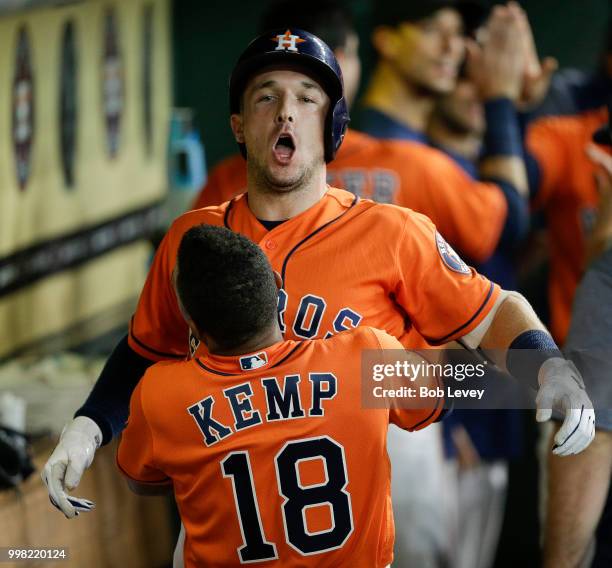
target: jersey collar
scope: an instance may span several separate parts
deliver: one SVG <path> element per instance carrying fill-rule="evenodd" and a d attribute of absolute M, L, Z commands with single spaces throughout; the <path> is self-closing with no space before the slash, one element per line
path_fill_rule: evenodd
<path fill-rule="evenodd" d="M 303 347 L 308 341 L 283 340 L 268 347 L 257 351 L 240 355 L 225 356 L 210 354 L 202 343 L 198 348 L 194 360 L 198 367 L 204 371 L 223 376 L 246 375 L 251 373 L 264 372 L 280 365 Z"/>
<path fill-rule="evenodd" d="M 352 206 L 356 198 L 350 192 L 328 186 L 326 193 L 317 203 L 301 213 L 287 220 L 278 226 L 268 231 L 252 213 L 248 205 L 248 193 L 240 195 L 231 202 L 225 217 L 225 224 L 227 228 L 245 235 L 255 242 L 259 243 L 266 237 L 271 235 L 280 236 L 285 233 L 290 234 L 293 241 L 306 236 L 337 217 Z"/>

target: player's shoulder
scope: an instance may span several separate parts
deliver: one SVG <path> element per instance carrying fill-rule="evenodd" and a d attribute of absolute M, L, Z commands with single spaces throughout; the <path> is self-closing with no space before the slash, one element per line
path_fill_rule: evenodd
<path fill-rule="evenodd" d="M 421 142 L 392 139 L 379 139 L 357 131 L 350 131 L 351 137 L 347 137 L 348 143 L 345 154 L 339 154 L 339 166 L 343 166 L 345 162 L 358 162 L 368 166 L 389 165 L 398 170 L 423 169 L 429 171 L 430 165 L 438 165 L 447 166 L 454 163 L 446 154 Z"/>
<path fill-rule="evenodd" d="M 168 232 L 175 235 L 182 235 L 190 228 L 197 225 L 204 224 L 219 226 L 225 225 L 225 219 L 229 208 L 234 205 L 238 200 L 243 199 L 241 195 L 232 200 L 219 205 L 213 205 L 202 208 L 189 211 L 182 214 L 174 220 Z"/>
<path fill-rule="evenodd" d="M 401 348 L 401 346 L 396 338 L 394 338 L 386 332 L 370 326 L 358 326 L 358 327 L 339 333 L 329 338 L 315 341 L 323 342 L 327 347 L 335 353 L 339 353 L 345 350 L 352 351 L 361 351 L 365 349 L 371 349 L 390 348 L 390 346 Z"/>
<path fill-rule="evenodd" d="M 547 116 L 536 119 L 529 125 L 528 132 L 528 137 L 533 137 L 549 135 L 561 136 L 571 141 L 581 133 L 591 134 L 594 128 L 605 122 L 607 117 L 607 112 L 605 107 L 602 107 L 594 109 L 590 109 L 577 114 L 556 116 Z"/>
<path fill-rule="evenodd" d="M 395 232 L 411 234 L 417 234 L 433 226 L 432 221 L 425 215 L 407 207 L 392 204 L 378 203 L 368 199 L 360 199 L 356 207 L 357 211 L 367 215 L 367 219 L 372 228 L 372 235 L 379 228 L 384 227 L 384 232 L 380 235 L 389 240 L 390 234 Z"/>
<path fill-rule="evenodd" d="M 177 384 L 177 378 L 190 371 L 191 364 L 191 360 L 183 359 L 178 360 L 166 360 L 160 361 L 150 366 L 145 372 L 140 382 L 141 392 L 141 397 L 146 398 L 157 397 L 160 392 L 167 393 L 171 385 Z"/>

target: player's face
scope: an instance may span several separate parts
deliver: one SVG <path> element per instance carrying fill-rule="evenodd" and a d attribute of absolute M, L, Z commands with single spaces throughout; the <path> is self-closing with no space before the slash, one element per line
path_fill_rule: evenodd
<path fill-rule="evenodd" d="M 465 44 L 462 21 L 458 12 L 453 9 L 446 8 L 437 11 L 430 17 L 415 23 L 402 23 L 395 32 L 396 38 L 390 63 L 405 80 L 419 88 L 435 94 L 446 94 L 454 88 L 459 66 L 464 56 Z"/>
<path fill-rule="evenodd" d="M 249 175 L 254 175 L 261 186 L 270 190 L 286 192 L 303 187 L 324 164 L 324 124 L 330 102 L 328 97 L 316 80 L 298 71 L 286 69 L 272 69 L 254 76 L 249 82 L 245 90 L 241 115 L 232 115 L 232 125 L 237 141 L 245 143 L 247 147 Z"/>
<path fill-rule="evenodd" d="M 483 135 L 485 128 L 485 122 L 483 105 L 478 93 L 477 89 L 473 82 L 466 79 L 460 79 L 452 93 L 448 95 L 443 96 L 438 102 L 436 110 L 447 124 L 454 130 L 464 134 Z"/>

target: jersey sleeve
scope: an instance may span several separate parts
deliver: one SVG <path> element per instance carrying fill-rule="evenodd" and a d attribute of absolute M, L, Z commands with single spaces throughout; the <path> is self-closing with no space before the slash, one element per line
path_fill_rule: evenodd
<path fill-rule="evenodd" d="M 556 117 L 541 119 L 531 124 L 528 130 L 526 142 L 527 149 L 538 165 L 539 175 L 539 185 L 536 189 L 536 195 L 533 203 L 534 207 L 538 208 L 546 205 L 547 201 L 553 197 L 555 192 L 567 185 L 564 181 L 571 177 L 567 169 L 572 163 L 569 157 L 571 151 L 570 144 L 577 139 L 578 132 L 574 132 L 573 122 L 566 117 L 564 121 Z"/>
<path fill-rule="evenodd" d="M 411 149 L 411 153 L 419 151 L 418 156 L 408 162 L 404 159 L 398 166 L 398 171 L 402 172 L 401 185 L 406 188 L 399 192 L 397 204 L 402 206 L 409 207 L 429 217 L 436 225 L 442 234 L 463 254 L 475 262 L 483 262 L 489 258 L 498 245 L 507 215 L 507 203 L 503 192 L 496 184 L 475 180 L 471 177 L 449 157 L 434 149 L 425 148 Z"/>
<path fill-rule="evenodd" d="M 403 429 L 410 431 L 420 430 L 437 421 L 443 411 L 444 405 L 444 397 L 435 399 L 431 399 L 431 405 L 425 405 L 409 409 L 405 408 L 389 408 L 389 422 Z M 373 334 L 378 348 L 384 352 L 390 351 L 387 357 L 383 354 L 384 363 L 393 363 L 398 357 L 398 353 L 406 353 L 407 358 L 420 357 L 416 354 L 412 354 L 408 353 L 399 341 L 384 331 L 370 328 L 371 333 Z M 427 386 L 432 389 L 440 385 L 434 376 L 421 380 L 420 385 L 426 385 L 422 380 L 427 380 Z"/>
<path fill-rule="evenodd" d="M 212 169 L 208 177 L 206 185 L 202 188 L 191 209 L 197 209 L 213 205 L 219 205 L 230 200 L 237 195 L 246 191 L 247 182 L 246 167 L 246 162 L 241 156 L 235 155 L 223 161 Z"/>
<path fill-rule="evenodd" d="M 152 371 L 150 369 L 134 391 L 131 398 L 129 416 L 126 428 L 123 432 L 117 452 L 117 465 L 123 474 L 137 482 L 150 484 L 167 483 L 171 480 L 160 470 L 155 465 L 154 447 L 153 436 L 143 408 L 143 391 L 146 387 L 147 377 Z"/>
<path fill-rule="evenodd" d="M 175 221 L 162 241 L 155 255 L 137 305 L 136 311 L 131 321 L 128 339 L 129 346 L 140 355 L 154 361 L 173 359 L 183 359 L 189 352 L 189 329 L 180 312 L 172 283 L 172 277 L 178 246 L 182 233 Z"/>
<path fill-rule="evenodd" d="M 403 233 L 397 245 L 396 255 L 397 285 L 394 293 L 397 301 L 408 314 L 414 327 L 430 344 L 439 345 L 459 338 L 467 334 L 482 321 L 493 306 L 500 292 L 499 287 L 466 265 L 427 217 L 408 211 Z"/>

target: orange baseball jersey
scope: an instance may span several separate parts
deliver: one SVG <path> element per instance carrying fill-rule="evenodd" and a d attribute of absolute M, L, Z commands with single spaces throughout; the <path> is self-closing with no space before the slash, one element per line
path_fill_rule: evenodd
<path fill-rule="evenodd" d="M 199 351 L 190 361 L 158 363 L 148 370 L 132 395 L 128 425 L 122 436 L 117 456 L 118 467 L 129 477 L 143 484 L 171 482 L 186 533 L 184 556 L 186 567 L 233 566 L 249 563 L 265 566 L 382 568 L 392 562 L 394 531 L 390 492 L 390 466 L 385 447 L 389 421 L 407 430 L 423 429 L 441 413 L 442 401 L 432 399 L 430 407 L 410 410 L 363 409 L 361 399 L 361 352 L 365 349 L 402 349 L 397 340 L 378 330 L 363 327 L 322 341 L 283 341 L 258 352 L 237 356 L 218 356 Z"/>
<path fill-rule="evenodd" d="M 393 140 L 381 140 L 353 130 L 349 130 L 335 160 L 327 165 L 328 184 L 351 191 L 355 195 L 383 203 L 391 203 L 412 209 L 429 217 L 452 245 L 474 262 L 482 262 L 492 254 L 499 240 L 507 212 L 505 197 L 499 187 L 493 184 L 473 180 L 449 157 L 442 152 L 419 143 Z M 238 154 L 223 161 L 211 171 L 209 179 L 194 204 L 194 208 L 220 204 L 247 190 L 246 161 Z"/>
<path fill-rule="evenodd" d="M 585 251 L 586 239 L 594 224 L 595 214 L 599 199 L 594 177 L 594 166 L 586 154 L 585 149 L 595 130 L 607 121 L 607 110 L 602 108 L 575 116 L 549 117 L 538 120 L 530 126 L 527 136 L 527 148 L 538 162 L 541 174 L 540 182 L 533 206 L 544 210 L 546 214 L 550 246 L 550 258 L 549 298 L 551 317 L 551 330 L 557 341 L 563 344 L 569 328 L 573 298 L 578 284 L 585 270 Z"/>
<path fill-rule="evenodd" d="M 279 316 L 283 333 L 286 339 L 310 339 L 326 337 L 364 324 L 387 331 L 408 347 L 425 347 L 424 340 L 412 332 L 413 328 L 431 344 L 440 344 L 461 337 L 476 327 L 489 311 L 499 294 L 499 288 L 467 266 L 446 242 L 427 218 L 408 209 L 361 199 L 344 190 L 329 187 L 323 198 L 310 208 L 269 231 L 253 216 L 245 193 L 220 206 L 199 209 L 183 214 L 173 223 L 158 249 L 130 326 L 129 344 L 136 352 L 150 359 L 183 358 L 188 354 L 188 328 L 179 310 L 171 279 L 181 238 L 190 227 L 201 224 L 222 225 L 247 237 L 260 246 L 283 281 L 279 296 Z"/>

